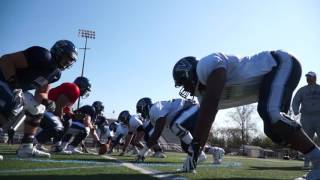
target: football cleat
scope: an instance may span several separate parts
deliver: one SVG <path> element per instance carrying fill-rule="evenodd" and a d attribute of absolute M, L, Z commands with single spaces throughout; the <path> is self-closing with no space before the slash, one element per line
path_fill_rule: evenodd
<path fill-rule="evenodd" d="M 41 151 L 48 152 L 49 150 L 42 145 L 40 144 L 38 144 L 34 147 L 37 147 L 35 148 Z"/>
<path fill-rule="evenodd" d="M 69 151 L 73 154 L 83 154 L 83 152 L 75 147 L 74 147 L 70 145 L 65 149 L 65 151 Z"/>
<path fill-rule="evenodd" d="M 158 158 L 166 158 L 167 157 L 163 152 L 159 151 L 157 153 L 156 151 L 153 155 L 153 157 Z"/>
<path fill-rule="evenodd" d="M 17 156 L 20 158 L 24 158 L 37 157 L 41 157 L 50 158 L 51 155 L 48 153 L 41 151 L 37 149 L 31 144 L 21 144 L 17 152 Z"/>

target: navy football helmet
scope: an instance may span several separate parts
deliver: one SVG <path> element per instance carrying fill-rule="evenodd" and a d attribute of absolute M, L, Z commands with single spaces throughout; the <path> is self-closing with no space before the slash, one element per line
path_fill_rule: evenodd
<path fill-rule="evenodd" d="M 95 121 L 98 126 L 108 125 L 109 123 L 106 117 L 101 115 L 99 115 L 98 117 L 97 115 L 96 121 Z"/>
<path fill-rule="evenodd" d="M 141 115 L 144 119 L 149 117 L 149 112 L 152 105 L 152 101 L 151 98 L 145 97 L 143 98 L 142 98 L 137 102 L 136 109 L 137 113 L 140 113 Z"/>
<path fill-rule="evenodd" d="M 95 103 L 94 101 L 92 105 L 95 109 L 97 114 L 101 114 L 104 110 L 104 106 L 102 102 L 100 101 L 95 101 Z"/>
<path fill-rule="evenodd" d="M 78 52 L 77 54 L 77 49 L 73 43 L 71 41 L 67 40 L 59 40 L 54 44 L 50 50 L 52 56 L 56 66 L 60 69 L 63 70 L 68 68 L 72 66 L 72 64 L 77 60 Z"/>
<path fill-rule="evenodd" d="M 196 73 L 196 69 L 198 61 L 197 61 L 195 57 L 189 56 L 181 59 L 176 63 L 173 69 L 173 78 L 175 83 L 175 87 L 181 87 L 179 94 L 181 97 L 186 98 L 190 95 L 193 96 L 198 82 L 198 78 Z"/>
<path fill-rule="evenodd" d="M 129 112 L 130 111 L 125 110 L 123 111 L 119 114 L 118 120 L 123 123 L 125 124 L 129 124 L 129 119 L 130 121 L 131 116 Z"/>
<path fill-rule="evenodd" d="M 85 105 L 81 107 L 74 112 L 76 113 L 80 113 L 84 115 L 88 115 L 92 118 L 95 118 L 96 112 L 95 114 L 95 110 L 92 106 L 88 105 Z"/>
<path fill-rule="evenodd" d="M 80 91 L 80 96 L 84 97 L 88 97 L 89 95 L 90 90 L 91 92 L 91 85 L 88 79 L 88 78 L 81 76 L 79 77 L 77 77 L 74 81 L 75 84 L 79 87 Z"/>

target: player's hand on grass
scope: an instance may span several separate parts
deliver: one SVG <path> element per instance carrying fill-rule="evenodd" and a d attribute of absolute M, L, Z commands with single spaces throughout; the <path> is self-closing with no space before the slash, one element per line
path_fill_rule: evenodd
<path fill-rule="evenodd" d="M 135 160 L 133 161 L 136 163 L 140 163 L 144 162 L 145 158 L 144 156 L 138 155 L 137 155 Z"/>
<path fill-rule="evenodd" d="M 196 171 L 197 162 L 195 161 L 194 160 L 193 156 L 188 155 L 183 165 L 182 171 L 185 172 L 190 172 L 195 173 Z"/>
<path fill-rule="evenodd" d="M 137 156 L 135 160 L 135 162 L 143 162 L 145 158 L 145 157 L 149 151 L 149 147 L 145 146 L 142 150 L 139 151 Z"/>

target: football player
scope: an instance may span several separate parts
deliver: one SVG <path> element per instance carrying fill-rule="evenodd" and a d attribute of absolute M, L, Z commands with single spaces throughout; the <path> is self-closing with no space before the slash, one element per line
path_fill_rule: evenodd
<path fill-rule="evenodd" d="M 204 152 L 208 154 L 212 154 L 213 162 L 213 164 L 221 164 L 224 157 L 225 153 L 224 149 L 219 147 L 214 146 L 210 146 L 206 145 L 204 148 Z"/>
<path fill-rule="evenodd" d="M 47 96 L 43 93 L 43 101 L 47 101 L 48 103 L 52 103 L 56 106 L 48 110 L 44 115 L 40 125 L 42 129 L 36 136 L 36 143 L 37 143 L 36 147 L 40 150 L 46 150 L 42 145 L 49 141 L 53 137 L 54 144 L 51 148 L 52 152 L 62 152 L 61 145 L 61 139 L 63 135 L 67 130 L 70 125 L 70 121 L 69 121 L 73 114 L 71 109 L 73 105 L 79 97 L 87 97 L 91 89 L 91 85 L 88 78 L 80 76 L 75 79 L 73 83 L 64 83 L 54 88 L 50 89 Z"/>
<path fill-rule="evenodd" d="M 196 115 L 198 107 L 192 100 L 175 99 L 167 101 L 160 101 L 153 104 L 152 103 L 150 98 L 143 98 L 138 101 L 137 106 L 137 111 L 141 113 L 142 117 L 149 119 L 151 123 L 154 127 L 153 131 L 147 141 L 147 145 L 144 149 L 140 151 L 138 156 L 137 161 L 143 160 L 145 156 L 149 149 L 156 145 L 159 138 L 164 128 L 169 128 L 176 136 L 180 138 L 182 145 L 183 151 L 187 152 L 189 144 L 191 144 L 192 136 L 190 130 L 193 126 L 194 122 L 192 118 Z M 186 115 L 182 116 L 185 110 L 186 111 Z M 176 117 L 183 116 L 179 118 Z"/>
<path fill-rule="evenodd" d="M 244 57 L 240 58 L 236 56 L 219 53 L 214 53 L 207 56 L 198 61 L 195 57 L 185 57 L 179 60 L 175 65 L 173 69 L 173 76 L 176 87 L 182 87 L 180 95 L 185 98 L 189 95 L 197 97 L 200 103 L 200 108 L 193 141 L 192 146 L 192 154 L 190 154 L 190 171 L 196 170 L 198 154 L 204 146 L 216 114 L 219 109 L 229 108 L 243 105 L 251 103 L 258 102 L 258 112 L 264 123 L 264 130 L 266 135 L 274 142 L 284 146 L 290 145 L 292 148 L 301 152 L 312 160 L 315 168 L 308 174 L 308 178 L 313 178 L 315 179 L 320 177 L 320 148 L 305 134 L 300 125 L 284 114 L 289 110 L 292 93 L 298 84 L 301 76 L 301 66 L 297 59 L 292 55 L 284 51 L 279 50 L 277 51 L 268 51 L 262 52 L 250 57 Z"/>
<path fill-rule="evenodd" d="M 151 136 L 154 131 L 154 127 L 149 119 L 144 119 L 143 123 L 144 133 L 144 141 L 147 142 L 148 142 Z M 163 149 L 161 147 L 159 142 L 157 140 L 157 143 L 151 148 L 154 152 L 154 154 L 152 156 L 156 158 L 165 158 L 167 157 L 164 153 Z"/>
<path fill-rule="evenodd" d="M 95 122 L 96 126 L 97 126 L 96 131 L 101 143 L 103 144 L 107 144 L 107 148 L 109 147 L 112 139 L 112 133 L 109 127 L 109 125 L 108 121 L 105 116 L 101 116 L 101 115 L 97 117 Z"/>
<path fill-rule="evenodd" d="M 140 141 L 142 138 L 144 134 L 142 122 L 137 115 L 131 115 L 129 111 L 125 110 L 126 111 L 122 111 L 119 115 L 118 120 L 121 124 L 121 128 L 117 129 L 116 133 L 115 140 L 112 144 L 111 149 L 118 144 L 121 138 L 125 138 L 125 143 L 120 154 L 120 156 L 124 155 L 125 154 L 130 143 L 132 143 L 132 145 L 137 147 L 141 149 L 142 148 L 144 147 L 142 143 Z"/>
<path fill-rule="evenodd" d="M 104 106 L 102 102 L 100 101 L 96 101 L 95 102 L 94 101 L 92 105 L 95 109 L 97 118 L 99 116 L 103 116 Z"/>
<path fill-rule="evenodd" d="M 99 145 L 101 145 L 100 140 L 93 125 L 92 118 L 96 117 L 95 110 L 93 107 L 89 105 L 85 105 L 76 110 L 72 118 L 72 123 L 70 127 L 67 131 L 62 138 L 62 143 L 61 148 L 67 155 L 69 152 L 74 153 L 78 153 L 82 154 L 82 151 L 81 151 L 76 148 L 89 134 L 90 132 L 93 137 L 95 142 L 98 142 Z M 69 140 L 70 141 L 72 137 L 74 137 L 73 141 L 69 144 Z"/>
<path fill-rule="evenodd" d="M 35 95 L 37 100 L 38 94 L 50 84 L 60 79 L 61 73 L 64 70 L 70 67 L 77 60 L 77 50 L 75 46 L 71 41 L 65 40 L 60 40 L 55 43 L 50 50 L 50 51 L 45 48 L 38 46 L 33 46 L 25 50 L 9 54 L 3 55 L 0 59 L 0 98 L 1 102 L 0 109 L 0 124 L 4 125 L 16 118 L 23 110 L 24 100 L 21 92 L 36 89 Z M 21 141 L 21 145 L 16 154 L 20 157 L 34 157 L 39 156 L 46 157 L 50 157 L 50 154 L 38 150 L 33 147 L 34 136 L 40 123 L 41 116 L 35 115 L 28 112 L 26 115 L 24 131 L 24 135 Z"/>

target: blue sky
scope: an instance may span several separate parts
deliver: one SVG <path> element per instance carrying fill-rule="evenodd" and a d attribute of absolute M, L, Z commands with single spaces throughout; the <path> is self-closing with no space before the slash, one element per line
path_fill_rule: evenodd
<path fill-rule="evenodd" d="M 77 47 L 84 47 L 84 39 L 77 37 L 78 28 L 96 30 L 96 39 L 88 41 L 88 45 L 91 49 L 87 53 L 85 74 L 92 82 L 92 92 L 89 98 L 81 101 L 85 103 L 91 103 L 96 100 L 102 100 L 106 107 L 106 114 L 112 116 L 111 112 L 115 109 L 115 117 L 121 111 L 127 109 L 134 112 L 136 103 L 139 98 L 148 96 L 157 101 L 178 97 L 178 89 L 174 88 L 172 77 L 172 67 L 179 58 L 190 55 L 200 58 L 214 52 L 221 52 L 243 56 L 250 55 L 265 50 L 283 49 L 292 52 L 301 62 L 304 74 L 311 69 L 320 75 L 319 63 L 320 21 L 320 1 L 314 0 L 270 0 L 266 1 L 258 0 L 243 0 L 239 1 L 223 0 L 202 0 L 198 1 L 184 0 L 95 0 L 90 1 L 60 0 L 51 1 L 47 0 L 1 0 L 0 5 L 0 37 L 0 55 L 21 50 L 34 45 L 50 48 L 57 39 L 68 39 L 74 42 Z M 52 86 L 68 81 L 72 81 L 80 74 L 83 57 L 83 51 L 79 50 L 79 61 L 71 69 L 64 72 L 60 81 Z M 225 113 L 221 112 L 217 118 L 217 122 L 225 119 Z M 299 86 L 307 84 L 303 76 Z"/>

